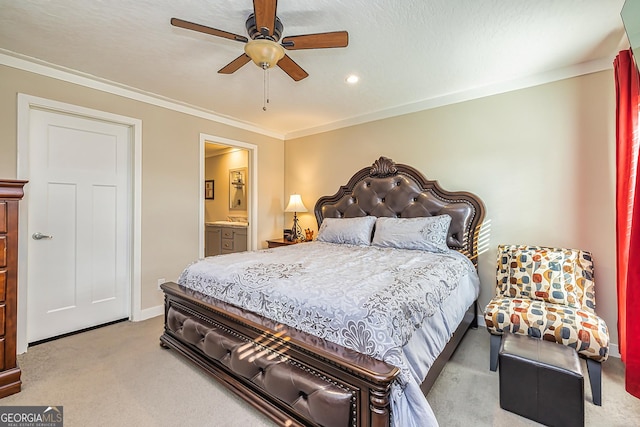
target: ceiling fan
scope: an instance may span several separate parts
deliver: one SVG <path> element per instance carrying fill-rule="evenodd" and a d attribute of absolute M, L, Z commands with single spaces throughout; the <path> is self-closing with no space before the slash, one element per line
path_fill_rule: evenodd
<path fill-rule="evenodd" d="M 253 7 L 254 11 L 246 20 L 246 28 L 251 41 L 246 37 L 221 30 L 175 18 L 170 19 L 173 26 L 245 43 L 245 52 L 217 72 L 224 74 L 232 74 L 251 60 L 264 70 L 277 65 L 294 80 L 298 81 L 307 77 L 308 73 L 297 64 L 285 53 L 284 49 L 290 50 L 345 47 L 348 45 L 348 33 L 344 31 L 328 32 L 284 37 L 278 45 L 283 29 L 282 21 L 276 16 L 277 0 L 253 0 Z"/>

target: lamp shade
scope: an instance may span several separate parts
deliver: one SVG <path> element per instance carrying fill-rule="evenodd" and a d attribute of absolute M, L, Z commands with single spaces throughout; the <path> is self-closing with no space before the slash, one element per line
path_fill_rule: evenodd
<path fill-rule="evenodd" d="M 285 210 L 285 212 L 307 212 L 307 208 L 305 207 L 299 194 L 292 194 L 291 196 L 290 194 L 290 199 L 288 204 Z"/>
<path fill-rule="evenodd" d="M 246 54 L 252 59 L 255 64 L 264 69 L 270 68 L 276 65 L 279 60 L 284 56 L 284 49 L 278 44 L 270 40 L 264 39 L 255 39 L 257 40 L 252 40 L 246 44 L 244 49 Z"/>

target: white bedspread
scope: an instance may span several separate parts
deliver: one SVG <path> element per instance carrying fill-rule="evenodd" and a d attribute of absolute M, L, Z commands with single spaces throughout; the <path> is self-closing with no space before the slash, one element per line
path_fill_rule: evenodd
<path fill-rule="evenodd" d="M 469 305 L 478 297 L 479 281 L 475 269 L 468 259 L 455 251 L 439 254 L 421 251 L 333 244 L 319 241 L 247 253 L 238 253 L 206 258 L 187 267 L 178 282 L 184 286 L 255 312 L 266 317 L 382 360 L 400 368 L 399 382 L 393 384 L 391 400 L 392 422 L 397 426 L 421 426 L 438 424 L 419 387 L 429 368 L 453 333 Z"/>

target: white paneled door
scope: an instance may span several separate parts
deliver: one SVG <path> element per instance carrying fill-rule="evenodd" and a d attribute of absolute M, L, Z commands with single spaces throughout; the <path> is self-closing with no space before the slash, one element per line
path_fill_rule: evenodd
<path fill-rule="evenodd" d="M 33 109 L 30 114 L 29 157 L 28 261 L 27 338 L 29 343 L 128 317 L 130 312 L 130 235 L 131 213 L 130 180 L 131 139 L 129 126 L 54 112 Z"/>

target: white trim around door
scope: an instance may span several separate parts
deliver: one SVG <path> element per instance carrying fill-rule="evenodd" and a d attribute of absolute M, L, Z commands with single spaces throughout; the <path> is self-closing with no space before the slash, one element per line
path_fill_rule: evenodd
<path fill-rule="evenodd" d="M 18 97 L 17 116 L 17 179 L 29 180 L 30 174 L 29 144 L 30 138 L 30 115 L 32 109 L 47 110 L 62 114 L 70 114 L 124 125 L 130 128 L 132 145 L 130 153 L 130 162 L 129 167 L 130 181 L 129 196 L 131 203 L 130 246 L 129 261 L 131 282 L 130 311 L 130 320 L 137 321 L 156 315 L 155 311 L 151 313 L 141 309 L 141 183 L 142 125 L 141 120 L 87 108 L 20 93 Z M 29 203 L 29 189 L 27 184 L 24 197 L 21 201 L 19 235 L 18 305 L 17 338 L 17 353 L 24 353 L 27 349 L 27 303 L 28 271 L 26 263 L 27 257 L 27 226 Z"/>

